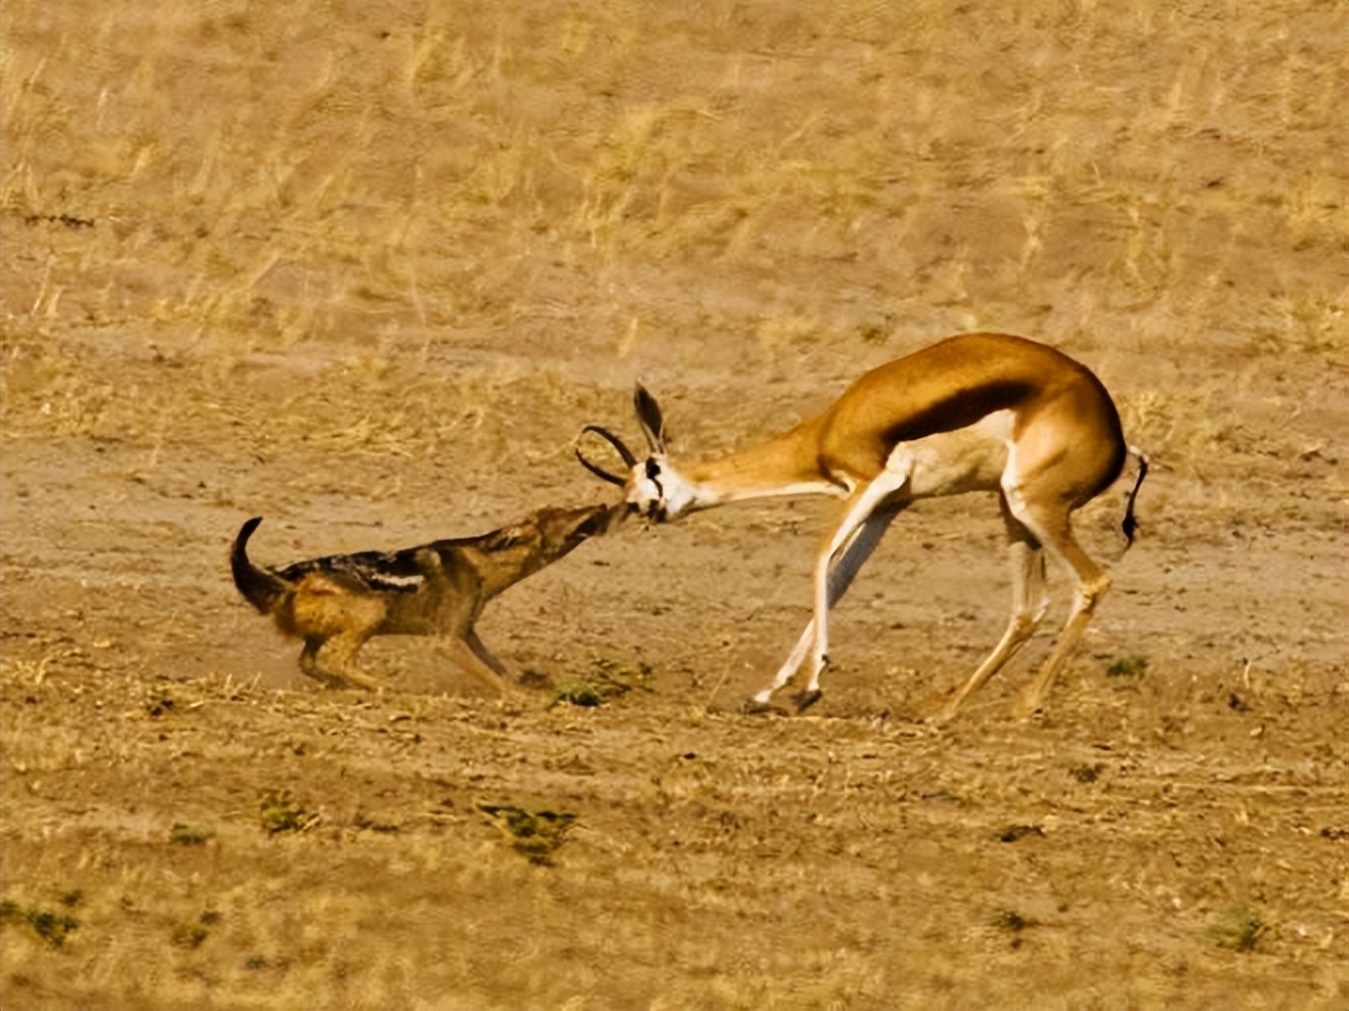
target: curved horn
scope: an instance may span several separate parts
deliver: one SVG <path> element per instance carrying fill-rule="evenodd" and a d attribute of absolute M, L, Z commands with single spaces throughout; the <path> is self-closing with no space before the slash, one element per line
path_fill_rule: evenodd
<path fill-rule="evenodd" d="M 611 444 L 629 468 L 635 467 L 637 460 L 621 439 L 611 432 L 599 426 L 587 425 L 582 430 L 581 435 L 591 432 L 595 432 Z M 606 482 L 620 486 L 626 485 L 625 479 L 607 471 L 587 459 L 578 445 L 574 450 L 577 460 L 593 474 Z"/>
<path fill-rule="evenodd" d="M 610 443 L 619 454 L 626 466 L 630 468 L 638 464 L 635 456 L 617 435 L 607 429 L 597 425 L 586 425 L 582 430 L 581 434 L 583 435 L 589 432 L 594 432 Z"/>
<path fill-rule="evenodd" d="M 597 465 L 588 460 L 581 452 L 578 446 L 574 451 L 577 458 L 583 466 L 596 476 L 605 481 L 617 485 L 622 486 L 626 483 L 623 479 L 604 470 Z"/>

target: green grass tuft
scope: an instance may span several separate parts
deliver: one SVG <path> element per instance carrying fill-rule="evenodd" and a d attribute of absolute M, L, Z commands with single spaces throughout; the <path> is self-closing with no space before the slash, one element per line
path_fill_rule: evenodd
<path fill-rule="evenodd" d="M 26 924 L 40 937 L 54 947 L 62 947 L 68 934 L 80 926 L 80 921 L 71 915 L 43 909 L 36 906 L 25 907 L 13 900 L 0 901 L 0 924 Z"/>
<path fill-rule="evenodd" d="M 529 811 L 518 807 L 480 804 L 479 809 L 489 817 L 496 828 L 503 833 L 516 851 L 524 855 L 535 865 L 551 866 L 553 853 L 562 845 L 577 816 L 569 813 L 559 813 L 547 810 Z"/>
<path fill-rule="evenodd" d="M 1106 667 L 1106 676 L 1111 678 L 1128 677 L 1141 677 L 1148 666 L 1148 661 L 1146 657 L 1139 655 L 1130 655 L 1114 659 Z"/>

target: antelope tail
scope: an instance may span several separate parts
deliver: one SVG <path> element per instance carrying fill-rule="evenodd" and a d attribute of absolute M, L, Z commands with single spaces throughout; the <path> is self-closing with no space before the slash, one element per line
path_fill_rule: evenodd
<path fill-rule="evenodd" d="M 1146 455 L 1139 449 L 1131 445 L 1127 452 L 1138 460 L 1138 471 L 1134 486 L 1128 495 L 1125 515 L 1122 522 L 1122 527 L 1126 540 L 1126 550 L 1131 546 L 1135 538 L 1139 525 L 1135 515 L 1135 504 L 1138 493 L 1149 469 L 1149 461 Z"/>

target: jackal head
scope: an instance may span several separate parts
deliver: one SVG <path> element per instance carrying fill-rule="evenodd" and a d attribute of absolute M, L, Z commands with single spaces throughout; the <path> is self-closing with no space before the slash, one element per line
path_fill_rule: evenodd
<path fill-rule="evenodd" d="M 564 557 L 589 538 L 606 534 L 619 524 L 629 511 L 625 503 L 568 508 L 544 508 L 517 522 L 485 535 L 474 545 L 489 561 L 488 582 L 500 591 Z"/>

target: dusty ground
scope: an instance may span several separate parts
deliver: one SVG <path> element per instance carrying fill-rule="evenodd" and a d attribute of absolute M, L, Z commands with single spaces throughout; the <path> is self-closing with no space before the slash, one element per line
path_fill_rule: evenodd
<path fill-rule="evenodd" d="M 351 1007 L 498 1008 L 1349 1008 L 1349 746 L 1346 730 L 1346 146 L 1345 6 L 1340 3 L 777 3 L 285 4 L 8 1 L 2 13 L 3 605 L 0 997 L 7 1008 Z M 597 501 L 608 493 L 571 459 L 572 437 L 588 421 L 634 433 L 627 397 L 636 376 L 662 396 L 679 450 L 694 456 L 745 445 L 818 409 L 864 368 L 971 328 L 1025 333 L 1064 347 L 1098 371 L 1156 466 L 1140 498 L 1141 540 L 1120 560 L 1117 493 L 1083 512 L 1084 540 L 1114 567 L 1116 586 L 1038 721 L 1012 721 L 1007 707 L 1050 634 L 944 729 L 923 719 L 997 641 L 1008 599 L 995 505 L 981 498 L 925 505 L 899 522 L 838 612 L 825 698 L 806 718 L 739 717 L 734 706 L 773 673 L 807 617 L 809 553 L 831 507 L 810 501 L 729 508 L 595 542 L 501 598 L 480 626 L 487 642 L 564 690 L 601 689 L 604 705 L 579 708 L 546 691 L 506 703 L 441 670 L 425 642 L 378 640 L 367 659 L 392 687 L 381 696 L 320 691 L 295 671 L 296 652 L 235 595 L 224 552 L 243 518 L 264 514 L 254 556 L 268 562 L 484 531 L 540 505 Z"/>

